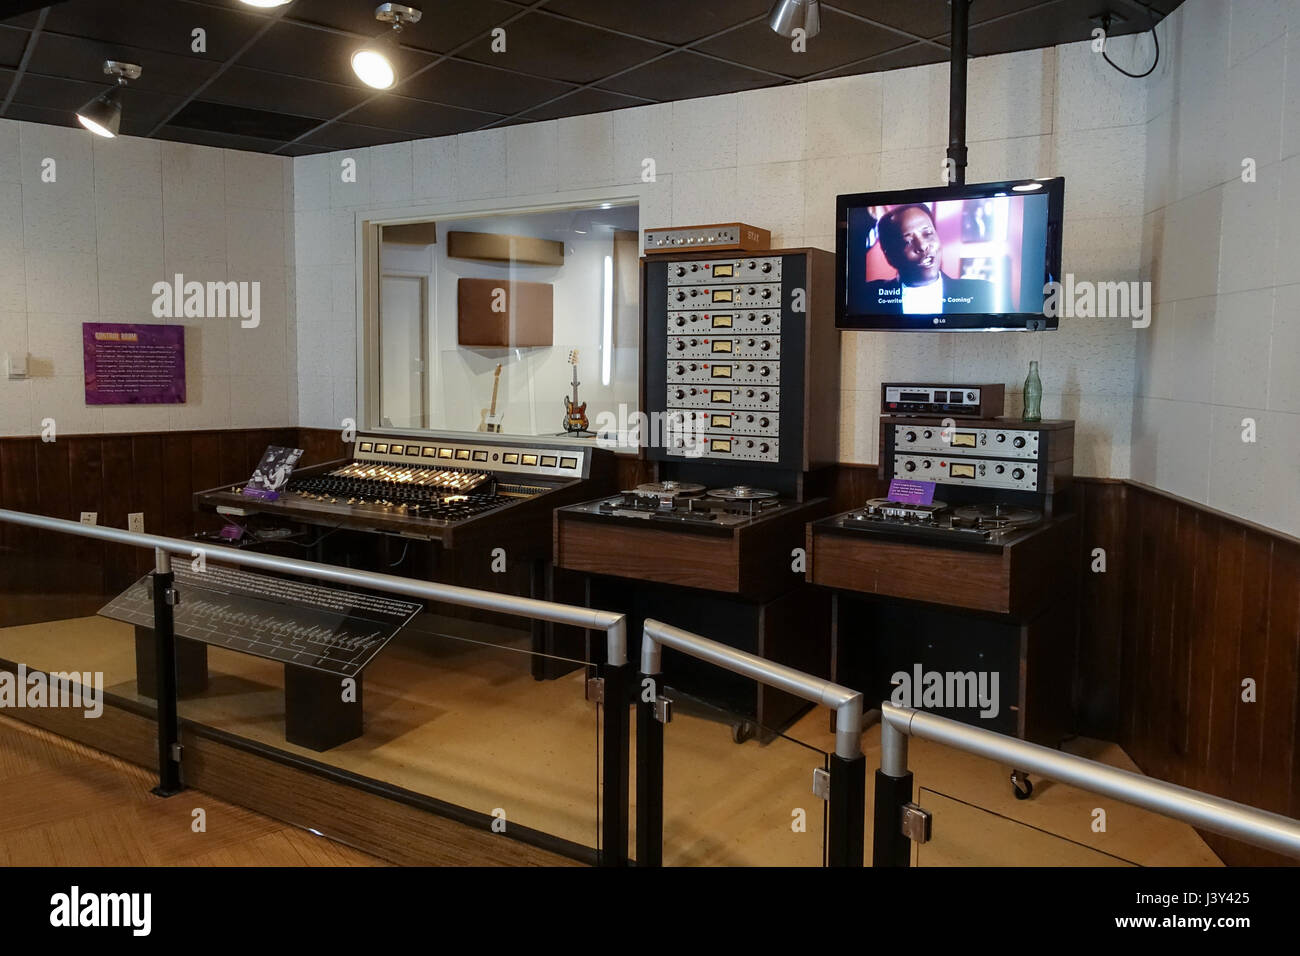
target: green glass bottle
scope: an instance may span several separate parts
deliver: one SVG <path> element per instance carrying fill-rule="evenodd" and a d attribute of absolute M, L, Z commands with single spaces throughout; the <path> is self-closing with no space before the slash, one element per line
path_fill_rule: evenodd
<path fill-rule="evenodd" d="M 1042 384 L 1039 376 L 1037 360 L 1033 360 L 1030 364 L 1030 369 L 1023 388 L 1023 409 L 1022 420 L 1028 422 L 1036 422 L 1041 421 L 1041 410 Z"/>

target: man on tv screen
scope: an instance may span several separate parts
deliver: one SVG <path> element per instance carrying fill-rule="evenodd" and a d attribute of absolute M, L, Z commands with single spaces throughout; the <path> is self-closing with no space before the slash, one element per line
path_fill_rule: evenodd
<path fill-rule="evenodd" d="M 991 283 L 983 279 L 953 278 L 941 271 L 942 242 L 931 211 L 924 205 L 910 204 L 895 208 L 881 217 L 876 225 L 878 241 L 886 261 L 898 273 L 895 279 L 868 280 L 866 284 L 866 303 L 869 311 L 881 314 L 938 315 L 951 312 L 968 313 L 989 313 L 994 311 L 994 291 Z"/>

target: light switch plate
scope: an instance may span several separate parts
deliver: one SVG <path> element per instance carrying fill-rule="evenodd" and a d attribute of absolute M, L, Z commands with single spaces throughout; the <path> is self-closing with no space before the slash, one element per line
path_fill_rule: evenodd
<path fill-rule="evenodd" d="M 144 513 L 128 513 L 128 530 L 133 533 L 144 533 Z"/>

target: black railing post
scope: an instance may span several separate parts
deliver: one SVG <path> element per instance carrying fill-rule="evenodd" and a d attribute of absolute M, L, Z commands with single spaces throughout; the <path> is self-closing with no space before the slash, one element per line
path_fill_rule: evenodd
<path fill-rule="evenodd" d="M 861 754 L 850 760 L 833 753 L 830 758 L 830 785 L 828 805 L 828 834 L 827 863 L 833 867 L 862 867 L 864 862 L 866 757 Z"/>
<path fill-rule="evenodd" d="M 177 668 L 173 610 L 176 600 L 170 553 L 156 548 L 156 565 L 152 575 L 155 641 L 156 645 L 155 670 L 159 782 L 152 792 L 160 796 L 171 796 L 183 790 L 180 775 L 177 688 Z"/>
<path fill-rule="evenodd" d="M 664 726 L 656 716 L 656 701 L 663 688 L 661 674 L 641 674 L 641 686 L 637 688 L 636 722 L 637 742 L 636 753 L 637 757 L 636 866 L 641 867 L 661 867 L 663 857 L 663 798 Z"/>
<path fill-rule="evenodd" d="M 599 860 L 601 866 L 624 867 L 628 865 L 629 817 L 630 797 L 629 783 L 630 731 L 628 716 L 628 678 L 631 672 L 631 664 L 612 665 L 607 663 L 599 665 L 599 675 L 603 679 L 602 750 L 603 780 L 601 845 Z"/>
<path fill-rule="evenodd" d="M 900 776 L 891 776 L 878 769 L 875 775 L 875 784 L 872 867 L 909 867 L 911 860 L 911 842 L 902 831 L 903 807 L 912 801 L 913 785 L 913 775 L 909 770 Z"/>

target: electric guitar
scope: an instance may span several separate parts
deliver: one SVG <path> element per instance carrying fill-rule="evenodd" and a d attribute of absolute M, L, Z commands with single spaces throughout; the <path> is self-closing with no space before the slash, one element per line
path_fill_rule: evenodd
<path fill-rule="evenodd" d="M 577 370 L 578 350 L 574 349 L 569 352 L 568 360 L 572 367 L 572 400 L 565 396 L 564 401 L 566 410 L 563 422 L 563 426 L 566 432 L 582 433 L 588 430 L 589 422 L 586 412 L 587 404 L 578 402 L 578 387 Z"/>
<path fill-rule="evenodd" d="M 502 363 L 498 363 L 495 370 L 491 402 L 490 408 L 481 410 L 481 420 L 477 430 L 482 432 L 501 433 L 504 414 L 497 414 L 496 410 L 499 380 L 502 369 Z"/>

